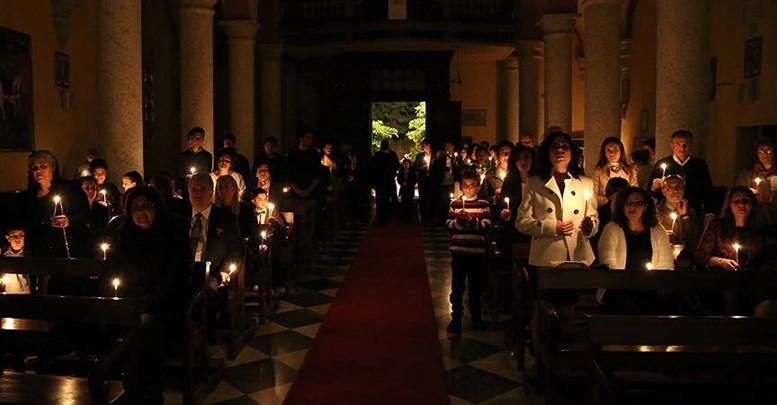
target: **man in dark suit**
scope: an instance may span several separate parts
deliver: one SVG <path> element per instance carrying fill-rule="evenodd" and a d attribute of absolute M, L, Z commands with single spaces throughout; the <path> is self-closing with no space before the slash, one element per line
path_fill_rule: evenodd
<path fill-rule="evenodd" d="M 213 182 L 208 173 L 198 173 L 191 177 L 188 187 L 190 203 L 192 207 L 189 228 L 193 262 L 202 261 L 211 262 L 211 277 L 217 281 L 217 285 L 226 281 L 231 264 L 239 265 L 243 261 L 242 254 L 242 244 L 236 218 L 232 213 L 211 204 L 214 188 Z"/>

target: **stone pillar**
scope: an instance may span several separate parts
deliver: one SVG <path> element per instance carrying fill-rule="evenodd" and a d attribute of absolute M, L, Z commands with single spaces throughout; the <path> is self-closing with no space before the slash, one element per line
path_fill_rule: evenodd
<path fill-rule="evenodd" d="M 229 128 L 236 136 L 239 149 L 249 162 L 254 162 L 255 140 L 255 84 L 254 55 L 255 37 L 259 26 L 254 20 L 234 20 L 221 23 L 228 37 L 227 43 L 229 54 L 228 66 L 229 70 Z"/>
<path fill-rule="evenodd" d="M 112 181 L 120 180 L 121 174 L 134 169 L 142 173 L 144 169 L 143 150 L 142 76 L 141 13 L 141 0 L 97 0 L 97 115 L 98 149 L 101 155 L 109 164 Z"/>
<path fill-rule="evenodd" d="M 619 5 L 622 0 L 587 0 L 583 1 L 585 24 L 585 55 L 587 68 L 585 75 L 585 142 L 588 158 L 585 167 L 587 173 L 592 173 L 597 160 L 591 152 L 599 150 L 604 139 L 611 136 L 619 137 L 621 120 L 620 105 L 620 78 L 621 74 L 620 63 L 620 14 Z"/>
<path fill-rule="evenodd" d="M 503 138 L 514 143 L 518 143 L 520 130 L 519 121 L 520 112 L 519 85 L 519 60 L 513 56 L 505 60 L 499 62 L 501 81 L 501 100 L 503 107 Z"/>
<path fill-rule="evenodd" d="M 261 111 L 260 132 L 262 139 L 268 136 L 274 136 L 279 142 L 279 147 L 284 147 L 288 145 L 280 145 L 282 138 L 282 60 L 283 50 L 281 44 L 264 44 L 259 46 L 259 50 L 261 57 L 261 66 L 260 105 Z"/>
<path fill-rule="evenodd" d="M 213 20 L 215 0 L 178 0 L 180 24 L 180 64 L 181 86 L 180 94 L 181 100 L 181 125 L 184 149 L 187 146 L 186 133 L 193 127 L 202 127 L 206 133 L 205 141 L 203 147 L 213 154 L 214 136 L 214 105 L 213 94 L 214 90 L 213 55 Z"/>
<path fill-rule="evenodd" d="M 520 65 L 519 80 L 519 95 L 520 99 L 519 108 L 519 122 L 521 131 L 527 131 L 533 134 L 535 138 L 535 143 L 539 144 L 542 140 L 544 129 L 540 105 L 542 61 L 542 55 L 543 43 L 538 41 L 519 41 L 516 49 L 518 56 Z"/>
<path fill-rule="evenodd" d="M 702 149 L 708 128 L 709 22 L 709 0 L 658 0 L 657 11 L 656 121 L 656 151 L 658 158 L 671 154 L 670 144 L 671 134 L 678 129 L 689 129 L 694 135 L 694 154 L 703 156 Z"/>
<path fill-rule="evenodd" d="M 576 14 L 546 14 L 540 19 L 540 24 L 544 33 L 543 37 L 545 45 L 545 129 L 554 126 L 559 126 L 567 133 L 571 132 L 572 118 L 571 97 L 572 39 L 572 32 L 576 24 Z"/>

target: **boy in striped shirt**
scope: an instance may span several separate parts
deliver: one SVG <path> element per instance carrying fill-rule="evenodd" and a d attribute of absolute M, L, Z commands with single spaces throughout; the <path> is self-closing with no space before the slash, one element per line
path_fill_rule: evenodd
<path fill-rule="evenodd" d="M 461 333 L 461 320 L 463 313 L 463 298 L 466 280 L 469 279 L 469 307 L 473 329 L 483 328 L 481 313 L 482 271 L 485 266 L 486 252 L 485 232 L 490 225 L 490 207 L 488 201 L 477 198 L 481 186 L 479 176 L 473 170 L 462 173 L 461 180 L 462 198 L 453 200 L 450 205 L 446 225 L 451 234 L 451 241 L 449 249 L 452 257 L 452 282 L 450 300 L 452 307 L 452 319 L 446 330 L 452 333 Z"/>

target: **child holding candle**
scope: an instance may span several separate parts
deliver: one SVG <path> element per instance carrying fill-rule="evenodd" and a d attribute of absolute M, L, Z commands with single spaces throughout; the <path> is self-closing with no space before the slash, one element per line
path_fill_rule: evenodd
<path fill-rule="evenodd" d="M 8 228 L 5 237 L 9 245 L 7 249 L 2 254 L 3 257 L 24 257 L 25 231 L 19 226 L 13 226 Z M 21 274 L 4 274 L 0 273 L 0 275 L 3 279 L 2 287 L 4 292 L 8 293 L 25 294 L 29 294 L 30 290 L 29 277 Z"/>
<path fill-rule="evenodd" d="M 474 330 L 483 327 L 481 312 L 482 272 L 485 267 L 486 246 L 485 235 L 486 231 L 491 224 L 489 202 L 477 197 L 480 187 L 480 183 L 477 173 L 470 171 L 462 173 L 461 182 L 461 187 L 464 199 L 455 199 L 450 203 L 446 225 L 452 236 L 449 249 L 451 253 L 452 282 L 450 299 L 452 307 L 452 319 L 446 330 L 452 333 L 460 333 L 462 326 L 461 322 L 464 310 L 463 305 L 463 297 L 466 283 L 469 282 L 469 308 Z"/>

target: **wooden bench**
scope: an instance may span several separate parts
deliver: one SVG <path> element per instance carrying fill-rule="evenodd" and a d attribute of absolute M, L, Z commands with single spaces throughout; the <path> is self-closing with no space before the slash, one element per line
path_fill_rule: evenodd
<path fill-rule="evenodd" d="M 29 257 L 19 258 L 0 257 L 0 274 L 23 274 L 35 277 L 39 277 L 42 281 L 39 293 L 47 294 L 47 279 L 52 276 L 59 277 L 71 277 L 90 278 L 96 280 L 109 274 L 109 261 L 93 259 L 38 258 L 33 258 Z"/>
<path fill-rule="evenodd" d="M 249 316 L 246 310 L 246 288 L 245 284 L 246 274 L 245 259 L 230 277 L 230 282 L 226 287 L 227 299 L 225 313 L 227 320 L 227 355 L 230 360 L 234 360 L 239 354 L 247 342 L 254 338 L 256 330 L 256 323 Z M 243 257 L 247 259 L 247 247 L 245 244 Z"/>
<path fill-rule="evenodd" d="M 559 309 L 548 299 L 549 291 L 572 290 L 583 290 L 592 291 L 597 289 L 622 290 L 688 292 L 724 292 L 728 293 L 754 285 L 777 287 L 777 274 L 769 272 L 697 271 L 598 270 L 562 269 L 539 269 L 536 273 L 536 281 L 537 297 L 534 322 L 532 328 L 540 387 L 547 392 L 549 402 L 557 391 L 556 386 L 558 380 L 578 380 L 586 377 L 584 356 L 585 348 L 584 340 L 585 324 L 582 315 L 600 312 L 602 308 L 592 307 L 573 307 L 578 318 L 564 319 L 559 314 Z M 727 308 L 733 308 L 734 303 L 728 300 Z"/>
<path fill-rule="evenodd" d="M 747 317 L 628 316 L 591 315 L 587 323 L 587 345 L 591 373 L 590 402 L 595 403 L 680 403 L 699 402 L 734 403 L 738 402 L 759 403 L 773 402 L 777 384 L 777 320 Z M 765 387 L 766 391 L 756 389 Z"/>
<path fill-rule="evenodd" d="M 123 330 L 118 339 L 108 335 L 104 348 L 95 353 L 88 372 L 88 378 L 61 377 L 19 373 L 3 373 L 0 377 L 0 403 L 50 403 L 55 404 L 71 402 L 76 403 L 109 404 L 119 400 L 123 391 L 121 382 L 107 380 L 107 374 L 121 362 L 125 365 L 124 370 L 135 370 L 133 363 L 137 361 L 137 346 L 133 341 L 141 320 L 141 306 L 139 300 L 124 298 L 50 296 L 41 295 L 1 293 L 0 298 L 0 316 L 2 320 L 0 331 L 0 352 L 16 354 L 36 354 L 41 349 L 33 343 L 39 341 L 47 343 L 53 340 L 67 340 L 72 339 L 58 329 L 57 324 L 74 322 L 83 325 L 94 325 L 118 327 Z M 123 383 L 130 387 L 134 382 L 134 376 L 127 374 Z M 48 339 L 35 340 L 44 334 Z"/>

